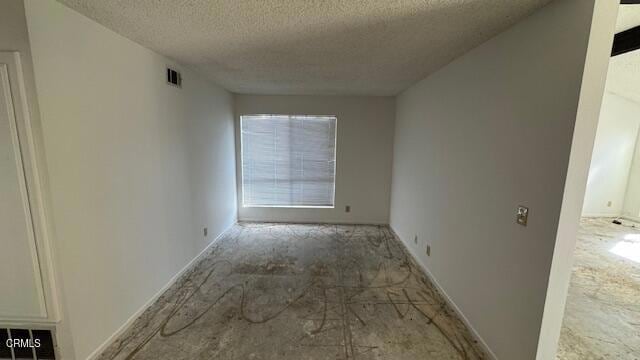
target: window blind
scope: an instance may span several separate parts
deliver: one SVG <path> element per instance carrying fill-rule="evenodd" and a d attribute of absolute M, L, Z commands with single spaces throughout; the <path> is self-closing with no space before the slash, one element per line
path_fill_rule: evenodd
<path fill-rule="evenodd" d="M 242 177 L 243 206 L 297 207 L 334 207 L 335 177 L 336 126 L 336 116 L 284 115 L 245 115 L 241 117 Z"/>

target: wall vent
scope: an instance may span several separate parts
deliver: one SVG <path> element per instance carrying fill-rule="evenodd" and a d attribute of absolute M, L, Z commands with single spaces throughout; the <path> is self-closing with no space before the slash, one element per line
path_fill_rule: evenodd
<path fill-rule="evenodd" d="M 0 359 L 22 359 L 55 360 L 55 347 L 52 332 L 48 330 L 5 328 L 0 328 Z"/>
<path fill-rule="evenodd" d="M 182 80 L 181 75 L 179 72 L 173 69 L 169 68 L 168 67 L 166 72 L 167 76 L 167 83 L 179 87 L 181 87 Z"/>

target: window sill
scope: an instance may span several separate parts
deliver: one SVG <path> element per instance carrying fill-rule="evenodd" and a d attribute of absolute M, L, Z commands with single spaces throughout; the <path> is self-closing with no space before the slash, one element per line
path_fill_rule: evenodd
<path fill-rule="evenodd" d="M 242 205 L 243 208 L 291 208 L 295 209 L 299 208 L 320 209 L 333 209 L 336 207 L 334 206 L 305 206 L 285 205 Z"/>

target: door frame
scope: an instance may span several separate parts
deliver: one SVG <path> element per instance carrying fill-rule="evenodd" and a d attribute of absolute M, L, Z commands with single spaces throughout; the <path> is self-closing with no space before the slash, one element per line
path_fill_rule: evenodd
<path fill-rule="evenodd" d="M 11 317 L 3 316 L 0 320 L 0 326 L 46 326 L 59 322 L 60 318 L 58 295 L 52 252 L 52 246 L 49 235 L 50 224 L 48 220 L 45 201 L 47 198 L 45 174 L 42 170 L 40 165 L 45 163 L 43 153 L 38 151 L 37 145 L 41 143 L 36 140 L 27 97 L 23 68 L 19 51 L 0 51 L 0 64 L 6 65 L 8 75 L 9 87 L 12 99 L 14 116 L 24 175 L 25 184 L 30 209 L 34 240 L 32 249 L 39 265 L 38 272 L 42 286 L 42 296 L 44 300 L 42 304 L 43 316 L 39 317 Z"/>
<path fill-rule="evenodd" d="M 556 234 L 556 238 L 548 282 L 543 315 L 539 334 L 536 360 L 547 360 L 556 358 L 572 269 L 574 250 L 577 239 L 579 221 L 581 216 L 592 153 L 606 81 L 620 0 L 595 0 L 594 7 L 578 104 L 564 189 L 560 214 Z"/>

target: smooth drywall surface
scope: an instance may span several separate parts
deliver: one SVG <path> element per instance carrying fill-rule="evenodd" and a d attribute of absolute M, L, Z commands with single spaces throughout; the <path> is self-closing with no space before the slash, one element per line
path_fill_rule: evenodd
<path fill-rule="evenodd" d="M 622 214 L 628 178 L 640 125 L 640 104 L 611 93 L 606 93 L 604 97 L 594 145 L 583 209 L 583 216 L 618 216 Z"/>
<path fill-rule="evenodd" d="M 387 224 L 389 213 L 391 170 L 395 108 L 395 99 L 391 97 L 312 96 L 282 96 L 236 95 L 235 99 L 238 184 L 238 215 L 240 220 L 347 223 L 362 223 Z M 290 114 L 313 115 L 337 115 L 335 208 L 272 208 L 242 207 L 242 198 L 239 119 L 244 114 Z M 351 205 L 351 210 L 348 214 L 344 208 Z"/>
<path fill-rule="evenodd" d="M 640 134 L 636 141 L 636 145 L 633 155 L 632 163 L 630 167 L 629 176 L 625 195 L 623 212 L 622 215 L 633 220 L 640 221 L 640 146 L 637 145 L 640 140 Z"/>
<path fill-rule="evenodd" d="M 75 359 L 84 359 L 121 326 L 209 243 L 234 222 L 236 214 L 233 103 L 231 94 L 203 80 L 201 76 L 122 37 L 52 0 L 26 0 L 26 10 L 32 49 L 52 197 L 59 267 L 65 284 L 64 291 L 75 349 Z M 182 70 L 183 86 L 178 88 L 167 84 L 165 78 L 167 64 Z M 205 225 L 209 231 L 208 237 L 202 236 Z"/>
<path fill-rule="evenodd" d="M 390 224 L 422 264 L 426 267 L 491 350 L 501 359 L 534 359 L 536 352 L 557 228 L 591 21 L 594 1 L 560 0 L 551 3 L 505 32 L 483 44 L 401 94 L 397 101 Z M 516 209 L 519 204 L 530 208 L 528 227 L 516 224 Z M 431 246 L 431 257 L 424 254 L 427 243 Z M 418 238 L 418 246 L 413 241 L 415 234 Z"/>

